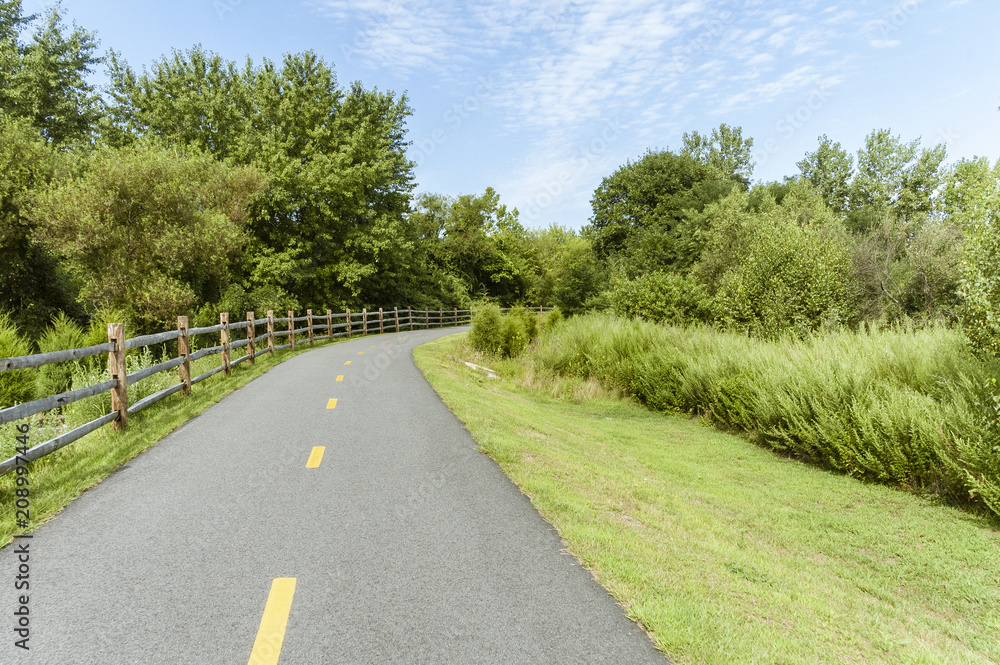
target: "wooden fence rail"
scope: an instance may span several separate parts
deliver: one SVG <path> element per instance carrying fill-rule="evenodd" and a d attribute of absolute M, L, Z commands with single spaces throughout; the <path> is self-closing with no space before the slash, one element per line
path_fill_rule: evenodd
<path fill-rule="evenodd" d="M 81 348 L 0 359 L 0 371 L 21 370 L 108 354 L 110 379 L 97 384 L 46 397 L 0 410 L 0 425 L 18 420 L 104 393 L 111 393 L 112 411 L 30 449 L 26 453 L 0 462 L 0 477 L 11 472 L 20 461 L 31 462 L 51 453 L 110 423 L 117 429 L 125 429 L 128 415 L 136 413 L 177 392 L 189 393 L 194 385 L 221 372 L 230 373 L 232 367 L 244 362 L 253 364 L 256 356 L 266 351 L 269 355 L 286 348 L 295 348 L 297 335 L 305 335 L 310 346 L 319 341 L 351 336 L 359 331 L 364 335 L 374 332 L 397 332 L 406 329 L 469 325 L 473 314 L 471 309 L 436 310 L 393 307 L 391 311 L 384 309 L 336 313 L 326 310 L 324 315 L 314 314 L 312 310 L 297 318 L 292 310 L 284 318 L 276 318 L 270 309 L 265 318 L 255 318 L 253 312 L 248 312 L 246 321 L 230 321 L 228 313 L 221 313 L 219 325 L 188 328 L 188 316 L 178 316 L 177 329 L 126 339 L 123 323 L 108 324 L 108 343 Z M 126 364 L 126 351 L 169 342 L 177 339 L 177 357 L 128 374 Z M 128 387 L 154 375 L 178 368 L 178 382 L 129 405 Z M 221 364 L 195 377 L 191 377 L 191 362 L 212 355 L 221 355 Z M 218 334 L 218 344 L 192 352 L 192 337 Z M 245 347 L 247 351 L 234 359 L 231 352 Z M 243 329 L 247 331 L 234 340 L 233 333 Z M 267 326 L 262 335 L 256 334 L 258 326 Z M 288 338 L 284 344 L 275 344 L 276 338 Z M 276 329 L 277 324 L 285 324 L 287 329 Z M 297 323 L 307 323 L 304 327 L 295 328 Z"/>

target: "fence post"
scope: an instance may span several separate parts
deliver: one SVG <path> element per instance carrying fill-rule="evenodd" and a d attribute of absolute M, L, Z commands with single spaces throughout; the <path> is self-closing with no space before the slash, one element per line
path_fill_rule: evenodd
<path fill-rule="evenodd" d="M 439 317 L 439 324 L 438 328 L 443 327 L 443 309 L 439 307 L 439 313 L 438 311 Z"/>
<path fill-rule="evenodd" d="M 255 365 L 255 346 L 256 328 L 254 322 L 255 320 L 253 311 L 247 311 L 247 341 L 248 339 L 247 349 L 248 361 L 249 365 Z"/>
<path fill-rule="evenodd" d="M 111 409 L 118 412 L 118 417 L 113 423 L 113 430 L 124 430 L 127 423 L 127 372 L 124 323 L 108 323 L 108 341 L 115 343 L 115 349 L 109 352 L 109 371 L 112 379 L 118 379 L 118 385 L 111 389 Z"/>
<path fill-rule="evenodd" d="M 273 357 L 274 353 L 274 315 L 273 310 L 267 310 L 267 324 L 268 346 L 268 354 Z"/>
<path fill-rule="evenodd" d="M 313 319 L 312 313 L 312 309 L 307 309 L 307 317 L 308 333 L 309 345 L 313 346 L 314 342 Z"/>
<path fill-rule="evenodd" d="M 224 368 L 224 374 L 229 377 L 231 373 L 230 352 L 230 340 L 229 317 L 228 311 L 220 314 L 220 323 L 224 326 L 220 332 L 220 336 L 222 348 L 222 360 Z"/>
<path fill-rule="evenodd" d="M 333 339 L 332 314 L 332 311 L 329 309 L 327 309 L 326 312 L 328 338 L 332 341 Z"/>
<path fill-rule="evenodd" d="M 398 332 L 400 331 L 398 311 L 398 305 L 394 309 L 394 332 Z"/>
<path fill-rule="evenodd" d="M 425 307 L 425 329 L 429 329 L 429 309 Z"/>
<path fill-rule="evenodd" d="M 351 313 L 349 307 L 346 308 L 346 320 L 347 324 L 346 328 L 347 336 L 349 339 L 351 335 Z"/>
<path fill-rule="evenodd" d="M 294 311 L 289 309 L 287 313 L 289 321 L 289 333 L 291 348 L 293 351 L 295 348 L 295 332 Z"/>
<path fill-rule="evenodd" d="M 381 335 L 384 331 L 383 322 L 383 309 L 381 306 L 379 309 L 379 332 Z"/>
<path fill-rule="evenodd" d="M 454 307 L 454 325 L 457 326 L 459 325 L 458 320 L 459 322 L 458 315 L 458 309 Z"/>
<path fill-rule="evenodd" d="M 184 361 L 179 367 L 179 380 L 184 383 L 183 393 L 188 395 L 191 391 L 190 357 L 190 349 L 188 329 L 188 316 L 178 316 L 177 324 L 180 335 L 178 339 L 178 357 L 183 357 Z"/>
<path fill-rule="evenodd" d="M 411 333 L 413 330 L 413 311 L 412 307 L 408 306 L 407 309 L 408 320 L 409 330 Z"/>
<path fill-rule="evenodd" d="M 367 335 L 367 312 L 366 308 L 363 308 L 362 315 L 363 313 L 363 329 L 362 333 L 363 335 Z"/>

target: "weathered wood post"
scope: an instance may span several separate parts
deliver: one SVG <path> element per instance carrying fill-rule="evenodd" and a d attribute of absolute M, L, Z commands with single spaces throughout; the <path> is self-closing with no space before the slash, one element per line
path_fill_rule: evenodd
<path fill-rule="evenodd" d="M 400 329 L 399 322 L 399 318 L 398 307 L 394 307 L 394 331 L 398 333 Z"/>
<path fill-rule="evenodd" d="M 382 334 L 384 332 L 383 321 L 383 309 L 381 306 L 379 309 L 379 334 Z"/>
<path fill-rule="evenodd" d="M 274 314 L 273 310 L 267 310 L 267 316 L 268 354 L 273 357 L 274 353 Z"/>
<path fill-rule="evenodd" d="M 293 351 L 295 348 L 295 332 L 294 311 L 288 310 L 287 314 L 288 316 L 289 333 L 291 348 Z"/>
<path fill-rule="evenodd" d="M 351 336 L 351 312 L 349 308 L 346 308 L 346 320 L 347 324 L 346 329 L 347 337 L 350 338 Z"/>
<path fill-rule="evenodd" d="M 457 326 L 459 321 L 458 314 L 458 307 L 454 308 L 454 325 Z"/>
<path fill-rule="evenodd" d="M 430 324 L 429 317 L 429 309 L 425 307 L 425 329 L 427 329 L 431 326 L 428 325 Z"/>
<path fill-rule="evenodd" d="M 220 333 L 220 337 L 222 348 L 222 360 L 224 368 L 224 372 L 225 376 L 230 376 L 231 372 L 230 353 L 230 340 L 229 317 L 228 311 L 220 314 L 220 323 L 223 327 Z"/>
<path fill-rule="evenodd" d="M 439 317 L 439 322 L 438 320 L 439 326 L 437 327 L 443 327 L 444 324 L 443 319 L 443 308 L 439 308 L 439 313 L 438 311 Z"/>
<path fill-rule="evenodd" d="M 255 364 L 255 347 L 256 327 L 254 322 L 255 320 L 253 311 L 247 311 L 247 348 L 248 362 L 251 366 Z"/>
<path fill-rule="evenodd" d="M 364 307 L 362 312 L 363 318 L 363 329 L 362 333 L 363 335 L 367 335 L 367 309 L 365 308 Z"/>
<path fill-rule="evenodd" d="M 408 306 L 407 309 L 409 327 L 409 331 L 413 332 L 413 311 L 412 307 Z"/>
<path fill-rule="evenodd" d="M 314 342 L 313 320 L 312 309 L 307 309 L 308 342 L 309 346 L 313 346 Z"/>
<path fill-rule="evenodd" d="M 178 316 L 177 324 L 180 335 L 178 338 L 178 357 L 183 357 L 184 361 L 179 367 L 179 380 L 184 383 L 183 394 L 190 394 L 191 390 L 190 355 L 189 329 L 188 316 Z"/>
<path fill-rule="evenodd" d="M 111 389 L 111 409 L 118 412 L 118 417 L 113 423 L 113 430 L 122 430 L 126 429 L 128 404 L 127 397 L 127 373 L 124 323 L 108 323 L 108 340 L 116 346 L 109 353 L 109 370 L 111 378 L 118 381 L 117 386 Z"/>
<path fill-rule="evenodd" d="M 327 328 L 327 336 L 331 341 L 333 338 L 332 313 L 333 312 L 329 309 L 326 310 Z"/>

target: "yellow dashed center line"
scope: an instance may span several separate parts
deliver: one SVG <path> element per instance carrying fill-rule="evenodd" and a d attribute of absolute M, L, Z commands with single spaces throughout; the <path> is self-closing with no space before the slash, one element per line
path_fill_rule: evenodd
<path fill-rule="evenodd" d="M 337 398 L 330 398 L 328 401 L 326 408 L 329 409 L 335 409 L 337 404 Z"/>
<path fill-rule="evenodd" d="M 364 353 L 363 351 L 359 351 L 358 354 L 358 355 L 362 355 Z"/>
<path fill-rule="evenodd" d="M 336 377 L 336 381 L 338 382 L 342 382 L 344 378 L 344 376 L 343 375 L 339 375 Z"/>
<path fill-rule="evenodd" d="M 320 466 L 325 450 L 325 446 L 314 446 L 307 461 L 306 468 L 316 468 Z"/>
<path fill-rule="evenodd" d="M 276 665 L 280 655 L 296 584 L 296 578 L 277 578 L 273 580 L 271 588 L 251 654 L 247 665 Z"/>
<path fill-rule="evenodd" d="M 345 362 L 345 366 L 350 365 L 351 363 L 351 361 L 349 360 Z"/>
<path fill-rule="evenodd" d="M 375 348 L 375 345 L 371 345 L 370 348 Z"/>

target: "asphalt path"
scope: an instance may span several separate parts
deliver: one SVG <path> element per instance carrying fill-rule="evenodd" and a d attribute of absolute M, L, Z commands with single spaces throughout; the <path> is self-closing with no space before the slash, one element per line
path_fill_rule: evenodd
<path fill-rule="evenodd" d="M 455 332 L 452 328 L 368 337 L 322 346 L 284 362 L 212 406 L 76 500 L 31 538 L 30 652 L 14 647 L 16 545 L 0 550 L 0 662 L 62 665 L 279 663 L 283 665 L 448 664 L 662 664 L 668 662 L 602 587 L 566 552 L 559 536 L 485 454 L 427 383 L 412 361 L 413 346 Z"/>

